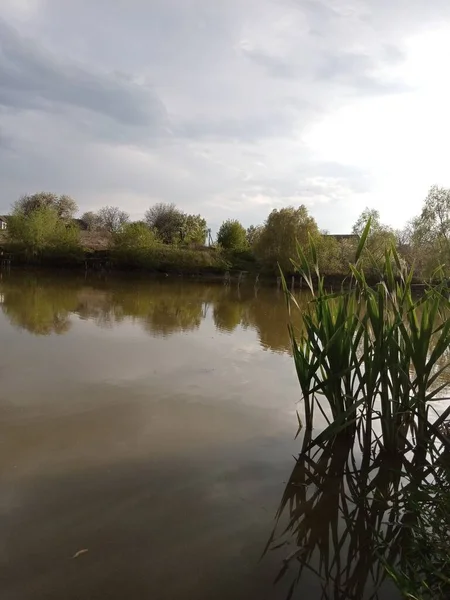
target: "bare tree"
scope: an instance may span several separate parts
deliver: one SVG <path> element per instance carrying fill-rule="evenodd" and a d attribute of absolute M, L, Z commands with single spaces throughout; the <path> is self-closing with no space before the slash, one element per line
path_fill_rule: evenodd
<path fill-rule="evenodd" d="M 129 220 L 129 214 L 119 209 L 118 207 L 107 206 L 100 209 L 97 215 L 100 228 L 112 233 L 120 231 L 124 224 L 126 224 Z"/>

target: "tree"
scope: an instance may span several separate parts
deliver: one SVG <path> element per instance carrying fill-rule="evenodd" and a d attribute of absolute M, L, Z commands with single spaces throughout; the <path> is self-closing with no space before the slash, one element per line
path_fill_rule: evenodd
<path fill-rule="evenodd" d="M 246 235 L 247 243 L 249 247 L 253 247 L 257 241 L 262 232 L 263 228 L 264 227 L 260 225 L 256 226 L 252 225 L 247 228 Z"/>
<path fill-rule="evenodd" d="M 129 215 L 125 212 L 119 209 L 118 207 L 107 206 L 100 209 L 98 213 L 99 228 L 107 231 L 111 233 L 115 233 L 121 230 L 121 229 L 129 220 Z"/>
<path fill-rule="evenodd" d="M 230 250 L 241 250 L 247 247 L 246 231 L 239 221 L 230 219 L 224 222 L 223 222 L 218 232 L 217 239 L 218 244 L 224 248 Z"/>
<path fill-rule="evenodd" d="M 299 208 L 289 207 L 272 211 L 266 221 L 255 246 L 255 255 L 264 265 L 276 270 L 278 263 L 283 270 L 289 272 L 293 270 L 291 260 L 297 256 L 297 241 L 303 249 L 309 248 L 309 236 L 317 240 L 320 236 L 316 221 L 309 215 L 306 207 L 302 204 Z"/>
<path fill-rule="evenodd" d="M 92 211 L 89 211 L 84 213 L 81 217 L 81 221 L 83 222 L 85 226 L 88 231 L 95 231 L 99 229 L 100 227 L 100 222 L 98 214 Z"/>
<path fill-rule="evenodd" d="M 373 209 L 365 208 L 355 223 L 352 230 L 355 235 L 361 235 L 370 217 L 371 220 L 371 226 L 368 238 L 363 251 L 361 258 L 364 262 L 364 266 L 369 273 L 371 269 L 380 269 L 384 261 L 386 249 L 396 244 L 397 239 L 394 230 L 390 227 L 381 223 L 379 211 Z"/>
<path fill-rule="evenodd" d="M 371 221 L 371 226 L 370 235 L 373 235 L 373 233 L 384 227 L 381 224 L 379 211 L 375 209 L 371 209 L 366 207 L 362 212 L 353 226 L 352 233 L 355 235 L 361 236 L 367 223 L 370 217 Z"/>
<path fill-rule="evenodd" d="M 46 208 L 52 208 L 56 211 L 57 217 L 65 221 L 68 221 L 73 218 L 78 209 L 77 203 L 68 195 L 58 195 L 48 192 L 41 192 L 31 195 L 25 195 L 15 202 L 13 206 L 13 212 L 20 212 L 27 216 L 31 215 L 31 213 L 39 209 Z"/>
<path fill-rule="evenodd" d="M 175 204 L 159 203 L 148 209 L 145 215 L 145 219 L 148 226 L 156 231 L 162 242 L 168 244 L 175 244 L 179 243 L 204 245 L 207 234 L 207 224 L 205 219 L 200 215 L 192 215 L 182 212 Z"/>
<path fill-rule="evenodd" d="M 134 222 L 132 223 L 125 223 L 119 231 L 115 233 L 113 238 L 115 249 L 124 250 L 147 249 L 157 244 L 157 237 L 154 231 L 149 228 L 144 222 Z"/>
<path fill-rule="evenodd" d="M 73 224 L 67 224 L 64 220 L 60 218 L 55 208 L 48 206 L 44 206 L 40 208 L 36 208 L 27 215 L 17 207 L 8 220 L 8 236 L 12 242 L 23 245 L 30 256 L 36 256 L 42 254 L 45 250 L 49 250 L 71 251 L 79 248 L 79 229 Z"/>
<path fill-rule="evenodd" d="M 199 215 L 184 215 L 184 222 L 182 226 L 182 241 L 187 244 L 193 244 L 204 245 L 207 234 L 207 224 L 205 219 Z"/>
<path fill-rule="evenodd" d="M 345 254 L 347 247 L 345 241 L 336 239 L 336 237 L 325 232 L 323 232 L 315 238 L 315 243 L 320 271 L 325 275 L 347 274 L 350 260 L 345 260 Z"/>
<path fill-rule="evenodd" d="M 444 271 L 448 274 L 450 270 L 450 189 L 436 186 L 431 187 L 426 198 L 420 215 L 411 221 L 406 233 L 409 253 L 416 267 L 422 275 L 430 275 L 438 266 L 444 266 Z"/>
<path fill-rule="evenodd" d="M 183 237 L 183 229 L 185 225 L 186 215 L 177 208 L 175 204 L 157 203 L 153 207 L 149 208 L 145 214 L 145 219 L 148 226 L 156 230 L 160 238 L 164 243 L 169 244 L 177 243 Z"/>

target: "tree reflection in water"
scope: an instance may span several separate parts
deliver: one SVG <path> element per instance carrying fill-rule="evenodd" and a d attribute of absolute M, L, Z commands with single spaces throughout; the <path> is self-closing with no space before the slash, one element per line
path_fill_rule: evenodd
<path fill-rule="evenodd" d="M 27 275 L 21 279 L 21 285 L 11 285 L 7 282 L 2 282 L 1 289 L 3 295 L 2 310 L 12 325 L 26 330 L 35 335 L 66 334 L 71 328 L 70 316 L 77 307 L 77 286 L 42 283 L 38 277 Z"/>
<path fill-rule="evenodd" d="M 95 322 L 98 327 L 111 328 L 127 320 L 139 323 L 150 335 L 166 337 L 178 332 L 196 331 L 205 318 L 211 318 L 217 330 L 224 333 L 231 333 L 239 327 L 255 331 L 262 347 L 276 353 L 291 353 L 287 324 L 287 314 L 283 296 L 271 288 L 255 290 L 251 285 L 241 287 L 187 282 L 167 282 L 117 278 L 106 281 L 94 278 L 86 280 L 80 277 L 39 275 L 25 276 L 20 273 L 12 274 L 0 283 L 0 290 L 3 295 L 2 310 L 13 325 L 39 335 L 68 332 L 70 328 L 72 315 Z M 298 296 L 300 304 L 308 302 L 308 296 L 304 294 Z"/>

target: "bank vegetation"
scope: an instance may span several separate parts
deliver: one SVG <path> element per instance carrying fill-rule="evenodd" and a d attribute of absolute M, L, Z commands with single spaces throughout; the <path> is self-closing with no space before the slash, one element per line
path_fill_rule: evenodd
<path fill-rule="evenodd" d="M 241 271 L 277 277 L 279 265 L 288 276 L 294 273 L 290 258 L 295 255 L 297 244 L 307 253 L 311 239 L 314 243 L 321 272 L 327 277 L 343 277 L 348 271 L 348 266 L 353 260 L 364 227 L 370 217 L 372 226 L 360 261 L 367 277 L 375 276 L 383 262 L 386 249 L 394 245 L 401 261 L 407 266 L 414 267 L 415 276 L 424 279 L 431 277 L 439 265 L 445 277 L 450 274 L 450 190 L 433 186 L 425 199 L 421 212 L 400 231 L 382 222 L 377 210 L 366 208 L 347 234 L 339 235 L 322 230 L 304 205 L 273 210 L 263 224 L 246 227 L 236 219 L 226 220 L 220 227 L 214 240 L 205 218 L 200 215 L 188 214 L 173 204 L 158 203 L 148 209 L 143 220 L 132 222 L 128 214 L 118 207 L 106 206 L 95 212 L 87 212 L 77 219 L 78 205 L 70 196 L 42 192 L 22 197 L 13 205 L 11 214 L 6 217 L 7 229 L 1 232 L 0 248 L 4 256 L 9 256 L 13 264 L 25 264 L 76 267 L 97 260 L 109 268 L 144 270 L 169 273 L 223 274 L 228 271 Z"/>

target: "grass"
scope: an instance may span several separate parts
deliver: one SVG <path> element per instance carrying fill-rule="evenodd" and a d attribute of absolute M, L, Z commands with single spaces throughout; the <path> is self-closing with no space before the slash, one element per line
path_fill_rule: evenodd
<path fill-rule="evenodd" d="M 111 256 L 114 264 L 122 268 L 126 267 L 165 272 L 175 272 L 187 274 L 195 274 L 204 272 L 211 273 L 223 273 L 229 269 L 231 265 L 223 254 L 217 250 L 208 248 L 198 249 L 181 248 L 173 246 L 158 244 L 153 247 L 147 248 L 136 248 L 121 250 L 112 250 Z"/>

